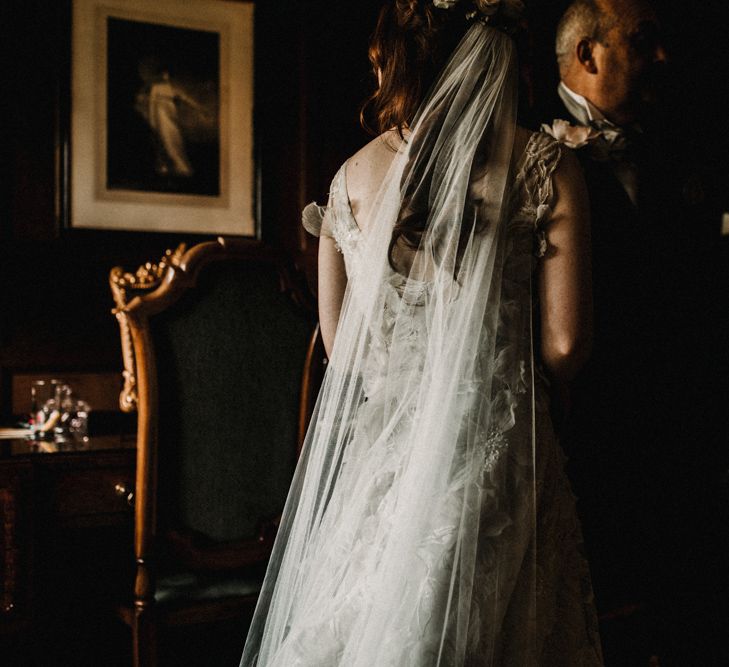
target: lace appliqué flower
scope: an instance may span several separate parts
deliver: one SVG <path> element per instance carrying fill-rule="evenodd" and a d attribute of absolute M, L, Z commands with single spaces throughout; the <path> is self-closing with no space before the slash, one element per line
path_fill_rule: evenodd
<path fill-rule="evenodd" d="M 489 435 L 486 442 L 485 454 L 483 462 L 483 470 L 489 472 L 493 469 L 501 456 L 508 446 L 508 442 L 505 436 L 502 432 L 494 430 Z"/>
<path fill-rule="evenodd" d="M 547 253 L 548 247 L 548 242 L 546 237 L 546 233 L 544 229 L 537 229 L 535 232 L 535 241 L 534 256 L 537 258 L 542 258 Z"/>
<path fill-rule="evenodd" d="M 548 243 L 544 226 L 545 221 L 548 219 L 552 212 L 551 207 L 547 204 L 540 204 L 537 208 L 537 212 L 535 224 L 535 242 L 534 253 L 535 257 L 540 258 L 544 256 L 548 250 Z"/>
<path fill-rule="evenodd" d="M 358 230 L 341 216 L 337 216 L 334 222 L 332 229 L 335 242 L 335 246 L 338 251 L 343 254 L 353 254 L 359 238 Z"/>

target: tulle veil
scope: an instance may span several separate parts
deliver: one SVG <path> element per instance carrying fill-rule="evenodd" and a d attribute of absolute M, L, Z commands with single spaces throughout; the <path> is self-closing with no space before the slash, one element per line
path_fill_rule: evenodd
<path fill-rule="evenodd" d="M 520 340 L 532 314 L 505 301 L 510 277 L 503 272 L 509 251 L 506 229 L 513 175 L 512 154 L 518 85 L 515 45 L 507 34 L 476 21 L 468 30 L 427 95 L 376 198 L 376 214 L 361 241 L 360 261 L 349 269 L 348 284 L 331 358 L 280 524 L 279 531 L 241 661 L 244 667 L 403 667 L 536 664 L 534 364 L 531 340 Z M 414 249 L 399 243 L 391 259 L 389 249 L 393 227 L 405 205 L 426 201 L 427 223 Z"/>

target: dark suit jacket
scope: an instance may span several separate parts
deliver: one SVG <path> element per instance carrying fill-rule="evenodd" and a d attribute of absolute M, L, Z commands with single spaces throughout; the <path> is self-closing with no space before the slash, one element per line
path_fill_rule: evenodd
<path fill-rule="evenodd" d="M 701 385 L 710 374 L 709 348 L 717 346 L 700 331 L 706 324 L 707 281 L 701 265 L 707 260 L 697 228 L 700 212 L 685 202 L 686 171 L 670 142 L 661 142 L 646 132 L 634 155 L 639 167 L 639 197 L 637 206 L 631 202 L 608 162 L 594 161 L 586 148 L 575 151 L 582 164 L 590 197 L 595 321 L 593 355 L 573 385 L 571 413 L 560 437 L 570 461 L 568 469 L 580 510 L 599 608 L 604 611 L 630 602 L 643 601 L 661 587 L 661 579 L 675 564 L 673 551 L 685 523 L 693 503 L 676 503 L 675 494 L 693 494 L 700 480 L 686 477 L 687 449 L 711 416 L 697 417 L 696 406 L 702 402 Z M 553 117 L 571 119 L 564 107 Z"/>

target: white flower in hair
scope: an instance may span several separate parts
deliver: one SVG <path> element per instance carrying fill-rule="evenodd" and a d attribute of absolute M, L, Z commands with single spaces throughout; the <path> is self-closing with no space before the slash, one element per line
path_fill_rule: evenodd
<path fill-rule="evenodd" d="M 433 0 L 433 4 L 436 8 L 445 9 L 451 9 L 457 4 L 459 0 Z"/>

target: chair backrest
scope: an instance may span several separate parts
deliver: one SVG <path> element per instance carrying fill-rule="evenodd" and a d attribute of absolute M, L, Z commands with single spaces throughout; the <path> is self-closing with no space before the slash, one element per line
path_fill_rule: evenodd
<path fill-rule="evenodd" d="M 300 422 L 308 410 L 312 389 L 308 386 L 317 373 L 305 368 L 305 360 L 311 361 L 315 320 L 313 303 L 298 276 L 280 253 L 256 242 L 220 240 L 170 254 L 165 270 L 157 272 L 158 285 L 124 303 L 117 298 L 117 316 L 132 341 L 131 363 L 124 372 L 134 392 L 123 394 L 121 403 L 135 403 L 138 410 L 138 444 L 136 502 L 136 556 L 146 563 L 155 556 L 154 537 L 170 532 L 195 535 L 200 544 L 241 543 L 257 539 L 261 524 L 275 520 L 283 508 L 302 435 Z"/>

